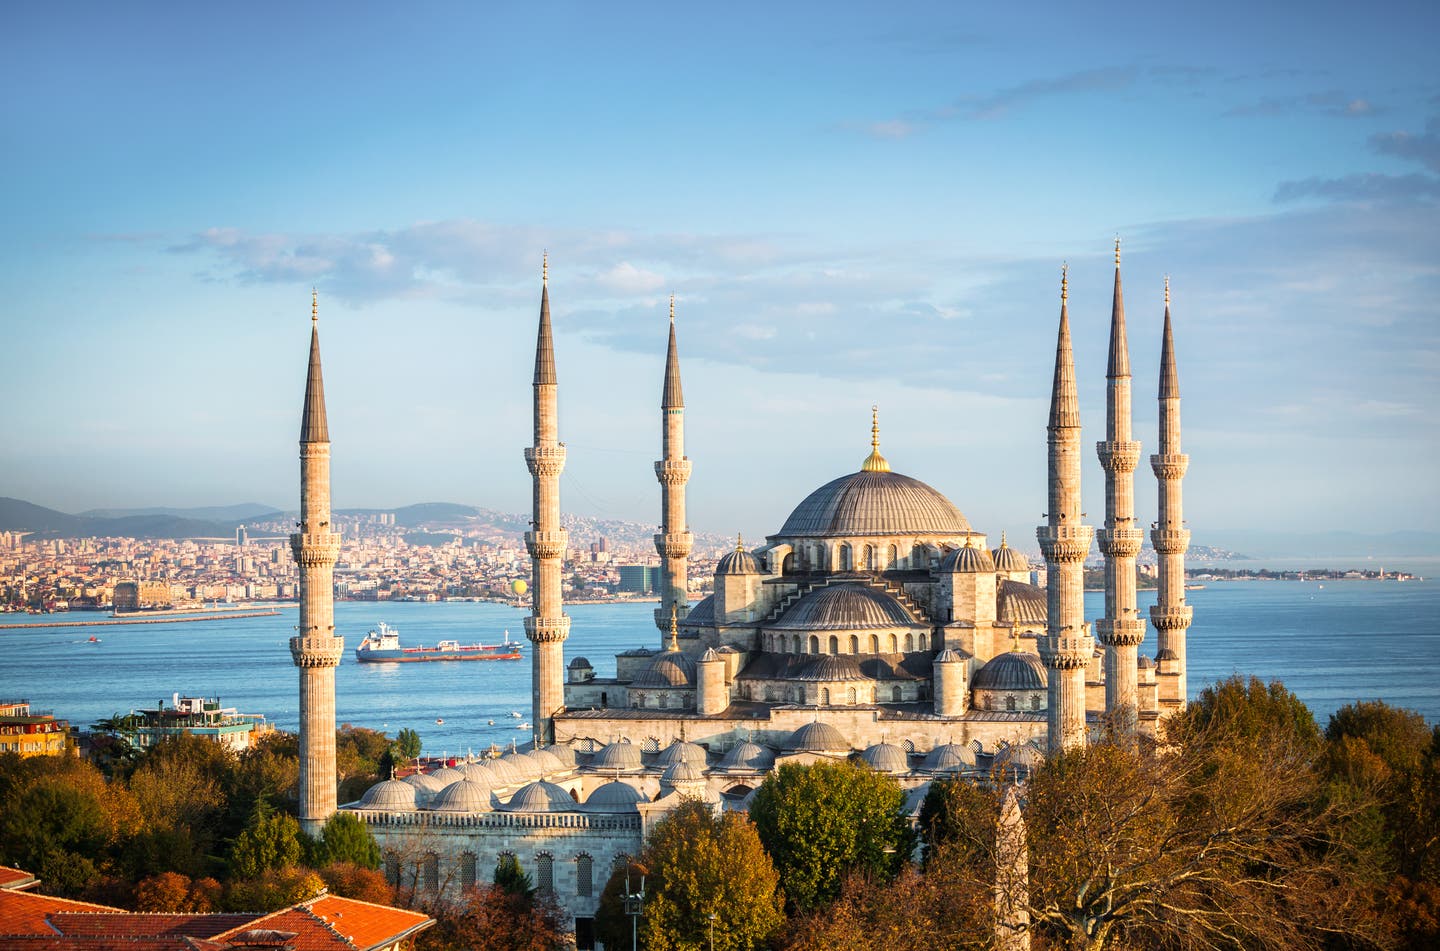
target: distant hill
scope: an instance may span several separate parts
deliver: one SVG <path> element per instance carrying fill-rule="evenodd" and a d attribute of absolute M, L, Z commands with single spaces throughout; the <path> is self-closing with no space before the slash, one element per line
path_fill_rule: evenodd
<path fill-rule="evenodd" d="M 122 518 L 134 516 L 172 516 L 177 518 L 230 523 L 270 520 L 282 517 L 283 511 L 275 507 L 258 503 L 243 503 L 235 505 L 187 508 L 155 507 L 128 509 L 93 509 L 78 513 L 80 517 L 112 518 Z"/>
<path fill-rule="evenodd" d="M 1310 532 L 1269 532 L 1261 530 L 1217 531 L 1204 532 L 1204 541 L 1243 551 L 1252 559 L 1277 558 L 1364 558 L 1431 557 L 1440 556 L 1440 533 L 1412 530 L 1372 534 L 1344 531 Z M 1197 542 L 1201 540 L 1197 531 Z"/>
<path fill-rule="evenodd" d="M 111 517 L 88 514 L 72 515 L 16 499 L 0 497 L 0 531 L 23 531 L 44 538 L 117 537 L 172 539 L 200 537 L 233 537 L 236 526 L 247 519 L 234 518 L 218 519 L 195 518 L 169 513 L 204 510 L 161 510 L 161 514 L 150 514 L 137 509 L 136 513 Z M 269 511 L 266 507 L 252 506 Z"/>

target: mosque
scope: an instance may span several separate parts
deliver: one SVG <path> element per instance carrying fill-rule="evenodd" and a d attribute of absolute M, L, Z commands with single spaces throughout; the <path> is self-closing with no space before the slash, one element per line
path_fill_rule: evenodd
<path fill-rule="evenodd" d="M 935 777 L 984 774 L 998 766 L 1024 771 L 1054 751 L 1082 744 L 1098 727 L 1145 732 L 1186 703 L 1185 636 L 1191 617 L 1182 586 L 1189 533 L 1182 517 L 1179 394 L 1166 281 L 1159 391 L 1159 451 L 1149 459 L 1158 483 L 1159 517 L 1149 534 L 1161 560 L 1157 604 L 1149 610 L 1159 646 L 1154 658 L 1138 655 L 1146 626 L 1136 607 L 1135 561 L 1145 533 L 1134 522 L 1134 474 L 1142 449 L 1131 433 L 1131 382 L 1117 240 L 1107 376 L 1107 432 L 1096 448 L 1106 479 L 1106 521 L 1098 533 L 1081 522 L 1080 424 L 1064 277 L 1049 421 L 1048 514 L 1036 534 L 1045 559 L 1045 587 L 1031 584 L 1032 566 L 1003 536 L 996 547 L 938 489 L 893 469 L 880 450 L 878 419 L 872 414 L 870 450 L 857 471 L 826 482 L 800 502 L 776 532 L 755 548 L 740 543 L 716 565 L 712 595 L 690 604 L 685 492 L 692 466 L 684 451 L 684 404 L 673 302 L 661 402 L 662 458 L 654 464 L 661 495 L 661 525 L 654 541 L 663 565 L 657 644 L 618 654 L 614 676 L 601 676 L 585 657 L 563 658 L 570 625 L 560 594 L 567 537 L 560 521 L 559 479 L 567 455 L 557 429 L 558 376 L 544 268 L 534 374 L 534 442 L 524 453 L 534 486 L 533 529 L 524 537 L 532 559 L 532 612 L 524 621 L 532 649 L 534 748 L 380 782 L 355 803 L 337 805 L 334 777 L 334 673 L 344 641 L 334 633 L 332 573 L 339 541 L 329 528 L 329 442 L 314 308 L 301 437 L 302 514 L 291 545 L 301 570 L 301 626 L 290 647 L 301 677 L 301 825 L 313 833 L 340 807 L 362 818 L 381 844 L 388 878 L 444 895 L 490 879 L 497 860 L 507 853 L 574 918 L 577 947 L 588 948 L 600 891 L 611 870 L 639 851 L 648 827 L 686 796 L 741 810 L 766 775 L 784 763 L 851 759 L 896 777 L 916 807 Z M 1092 625 L 1083 618 L 1083 562 L 1096 535 L 1105 560 L 1105 615 Z"/>

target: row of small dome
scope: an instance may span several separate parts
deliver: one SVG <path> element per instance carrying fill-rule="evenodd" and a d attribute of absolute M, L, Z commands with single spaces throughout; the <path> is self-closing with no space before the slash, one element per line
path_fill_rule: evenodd
<path fill-rule="evenodd" d="M 973 573 L 990 572 L 1013 573 L 1027 572 L 1031 569 L 1028 560 L 1022 553 L 1009 547 L 1007 542 L 1002 539 L 1001 547 L 993 550 L 967 545 L 947 551 L 942 557 L 939 566 L 939 571 L 954 573 Z M 759 561 L 749 552 L 738 548 L 720 557 L 715 570 L 716 575 L 746 575 L 763 574 Z"/>

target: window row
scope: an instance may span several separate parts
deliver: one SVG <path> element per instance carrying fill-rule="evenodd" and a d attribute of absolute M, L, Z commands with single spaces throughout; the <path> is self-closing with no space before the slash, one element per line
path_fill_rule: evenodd
<path fill-rule="evenodd" d="M 472 889 L 483 883 L 479 880 L 479 856 L 473 851 L 463 851 L 444 871 L 447 877 L 442 881 L 441 855 L 430 850 L 412 862 L 407 862 L 394 850 L 386 850 L 383 855 L 384 877 L 389 884 L 434 893 L 455 882 L 463 889 Z M 528 870 L 520 864 L 514 852 L 502 851 L 498 855 L 491 881 L 500 881 L 510 875 L 525 874 L 530 876 L 532 886 L 541 891 L 553 893 L 555 889 L 555 857 L 551 852 L 543 851 L 535 855 L 533 868 Z M 586 899 L 595 895 L 594 858 L 588 853 L 581 852 L 572 857 L 575 870 L 575 895 Z M 624 868 L 630 856 L 621 854 L 612 862 L 612 869 Z"/>

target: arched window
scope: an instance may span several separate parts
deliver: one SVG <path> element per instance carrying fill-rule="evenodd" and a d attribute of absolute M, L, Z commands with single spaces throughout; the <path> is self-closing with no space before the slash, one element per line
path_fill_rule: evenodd
<path fill-rule="evenodd" d="M 1005 697 L 1005 709 L 1012 712 L 1016 710 L 1016 700 L 1014 696 Z"/>
<path fill-rule="evenodd" d="M 797 654 L 803 653 L 802 635 L 796 634 L 792 636 L 791 643 L 791 652 Z"/>
<path fill-rule="evenodd" d="M 897 546 L 892 544 L 888 546 L 887 553 L 886 568 L 895 568 L 898 558 L 898 550 Z"/>
<path fill-rule="evenodd" d="M 553 855 L 548 852 L 541 852 L 536 855 L 536 889 L 543 893 L 554 892 L 554 864 Z"/>
<path fill-rule="evenodd" d="M 905 648 L 906 652 L 914 651 L 914 641 L 913 634 L 908 632 L 905 636 Z"/>
<path fill-rule="evenodd" d="M 866 545 L 863 552 L 864 562 L 864 567 L 868 570 L 873 570 L 877 567 L 875 563 L 875 548 L 871 545 Z"/>
<path fill-rule="evenodd" d="M 903 696 L 902 688 L 899 686 L 894 686 L 892 689 L 892 702 L 902 702 Z"/>
<path fill-rule="evenodd" d="M 422 857 L 421 867 L 423 886 L 425 890 L 431 892 L 438 891 L 439 885 L 439 859 L 437 853 L 429 852 Z"/>
<path fill-rule="evenodd" d="M 839 550 L 840 571 L 849 571 L 853 570 L 853 556 L 851 546 L 847 543 L 842 543 Z"/>
<path fill-rule="evenodd" d="M 795 574 L 795 554 L 792 552 L 786 554 L 782 561 L 782 574 L 787 575 Z"/>
<path fill-rule="evenodd" d="M 1040 698 L 1038 694 L 1036 695 L 1032 695 L 1030 703 L 1030 707 L 1032 711 L 1038 711 L 1040 708 Z"/>
<path fill-rule="evenodd" d="M 851 635 L 849 639 L 849 650 L 851 654 L 858 654 L 860 651 L 860 646 L 859 637 L 855 635 Z"/>
<path fill-rule="evenodd" d="M 809 639 L 809 653 L 814 654 L 818 654 L 820 651 L 820 645 L 818 635 L 811 635 Z"/>
<path fill-rule="evenodd" d="M 834 635 L 830 635 L 828 643 L 830 655 L 837 655 L 839 652 L 839 645 L 838 636 Z"/>
<path fill-rule="evenodd" d="M 830 692 L 828 688 L 821 688 L 820 695 L 820 704 L 828 706 L 830 703 Z"/>
<path fill-rule="evenodd" d="M 474 888 L 477 883 L 477 874 L 478 856 L 473 852 L 467 850 L 460 855 L 460 883 L 462 888 Z"/>
<path fill-rule="evenodd" d="M 928 635 L 925 633 L 921 633 L 918 637 L 918 649 L 923 651 L 928 649 Z"/>
<path fill-rule="evenodd" d="M 397 853 L 391 850 L 387 850 L 384 854 L 384 873 L 385 879 L 391 886 L 398 886 L 400 883 L 400 870 L 401 866 L 400 859 Z"/>
<path fill-rule="evenodd" d="M 576 893 L 578 897 L 591 897 L 593 893 L 593 859 L 589 854 L 581 853 L 576 857 Z"/>
<path fill-rule="evenodd" d="M 647 736 L 642 743 L 642 752 L 647 753 L 657 753 L 660 749 L 660 742 L 658 738 L 653 736 Z"/>
<path fill-rule="evenodd" d="M 870 637 L 870 652 L 877 655 L 880 651 L 880 644 L 878 635 L 871 634 Z"/>
<path fill-rule="evenodd" d="M 612 861 L 612 872 L 623 870 L 630 864 L 631 856 L 627 853 L 619 853 Z"/>
<path fill-rule="evenodd" d="M 847 705 L 855 705 L 857 701 L 857 693 L 856 688 L 852 687 L 847 689 Z"/>
<path fill-rule="evenodd" d="M 891 654 L 898 652 L 898 643 L 897 636 L 892 633 L 889 637 L 889 651 Z"/>

